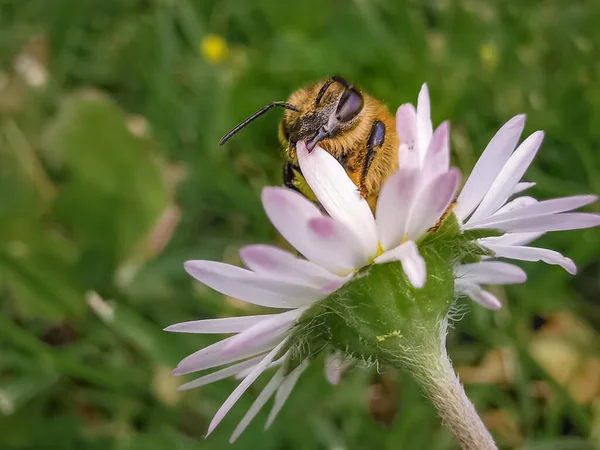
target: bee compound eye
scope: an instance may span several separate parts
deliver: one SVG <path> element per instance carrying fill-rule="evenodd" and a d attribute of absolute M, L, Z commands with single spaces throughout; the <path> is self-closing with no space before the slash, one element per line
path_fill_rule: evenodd
<path fill-rule="evenodd" d="M 353 88 L 344 90 L 338 103 L 336 114 L 336 118 L 341 122 L 347 122 L 356 117 L 363 107 L 364 102 L 361 94 Z"/>

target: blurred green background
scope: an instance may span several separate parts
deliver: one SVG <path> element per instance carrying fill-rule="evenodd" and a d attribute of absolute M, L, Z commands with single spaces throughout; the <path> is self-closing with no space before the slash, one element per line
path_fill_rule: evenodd
<path fill-rule="evenodd" d="M 216 336 L 171 335 L 160 330 L 173 322 L 261 311 L 206 289 L 188 277 L 181 266 L 186 259 L 216 259 L 238 264 L 237 248 L 250 242 L 279 242 L 259 203 L 261 187 L 281 183 L 281 152 L 276 136 L 280 112 L 270 113 L 220 149 L 216 142 L 230 127 L 267 102 L 285 99 L 296 88 L 330 74 L 343 75 L 394 109 L 401 103 L 415 101 L 421 82 L 429 82 L 435 123 L 451 118 L 454 162 L 467 174 L 495 130 L 516 113 L 528 113 L 526 132 L 546 129 L 546 142 L 525 180 L 538 182 L 531 194 L 539 198 L 600 192 L 600 2 L 437 0 L 425 1 L 311 0 L 299 2 L 223 0 L 0 0 L 0 448 L 5 449 L 456 449 L 454 441 L 411 380 L 395 371 L 351 371 L 336 388 L 324 381 L 322 361 L 315 362 L 301 380 L 271 431 L 262 432 L 263 412 L 232 448 L 227 438 L 266 381 L 264 376 L 241 400 L 211 438 L 202 440 L 210 419 L 236 384 L 231 379 L 181 394 L 174 389 L 183 381 L 168 374 L 182 357 L 215 340 Z M 539 243 L 572 256 L 581 272 L 573 278 L 556 266 L 523 263 L 531 279 L 523 285 L 496 292 L 507 306 L 495 314 L 474 305 L 449 334 L 450 351 L 469 394 L 502 447 L 535 450 L 591 449 L 600 446 L 600 229 L 558 233 Z"/>

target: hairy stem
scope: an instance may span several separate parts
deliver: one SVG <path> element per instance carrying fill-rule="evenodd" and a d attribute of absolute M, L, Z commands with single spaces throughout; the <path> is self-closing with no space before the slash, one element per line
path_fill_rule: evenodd
<path fill-rule="evenodd" d="M 453 368 L 445 347 L 446 323 L 441 323 L 440 340 L 436 343 L 430 341 L 427 349 L 423 348 L 423 352 L 414 360 L 406 361 L 404 366 L 415 376 L 437 409 L 444 423 L 453 433 L 464 450 L 497 450 L 494 440 L 480 418 L 474 406 L 467 396 Z"/>

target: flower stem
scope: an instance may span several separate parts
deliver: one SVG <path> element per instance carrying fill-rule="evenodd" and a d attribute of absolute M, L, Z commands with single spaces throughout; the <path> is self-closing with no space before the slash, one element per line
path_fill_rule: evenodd
<path fill-rule="evenodd" d="M 427 350 L 423 348 L 418 358 L 412 361 L 405 361 L 404 367 L 408 369 L 416 378 L 434 404 L 445 425 L 451 430 L 461 446 L 463 450 L 498 450 L 491 435 L 483 423 L 474 406 L 467 396 L 453 368 L 447 353 L 445 344 L 446 324 L 442 323 L 441 340 L 435 345 L 428 346 Z"/>

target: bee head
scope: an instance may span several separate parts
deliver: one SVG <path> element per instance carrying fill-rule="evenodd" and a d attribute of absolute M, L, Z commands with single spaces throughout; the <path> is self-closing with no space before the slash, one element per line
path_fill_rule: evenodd
<path fill-rule="evenodd" d="M 295 148 L 296 143 L 301 140 L 305 141 L 309 151 L 313 150 L 321 140 L 333 138 L 355 127 L 364 106 L 364 97 L 356 88 L 343 78 L 338 76 L 332 76 L 322 83 L 320 87 L 318 85 L 308 90 L 300 90 L 301 94 L 295 93 L 288 102 L 274 102 L 265 106 L 243 121 L 222 137 L 218 144 L 222 145 L 235 134 L 256 119 L 274 107 L 281 107 L 287 110 L 282 121 L 281 132 L 283 139 L 291 148 Z"/>
<path fill-rule="evenodd" d="M 293 147 L 300 139 L 305 141 L 309 152 L 313 150 L 321 140 L 337 137 L 340 134 L 353 128 L 356 124 L 358 117 L 364 106 L 364 100 L 362 94 L 342 77 L 334 76 L 325 81 L 314 98 L 307 107 L 305 111 L 287 113 L 283 131 L 284 137 Z M 331 87 L 336 84 L 340 86 Z"/>

